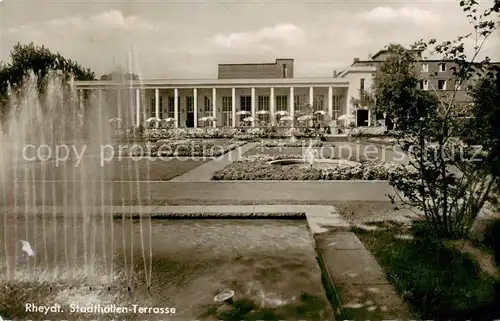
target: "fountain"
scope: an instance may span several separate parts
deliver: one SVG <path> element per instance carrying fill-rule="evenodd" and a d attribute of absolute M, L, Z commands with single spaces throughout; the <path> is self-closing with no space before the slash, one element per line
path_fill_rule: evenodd
<path fill-rule="evenodd" d="M 324 168 L 329 168 L 341 166 L 357 166 L 360 164 L 359 162 L 342 159 L 334 159 L 318 158 L 317 154 L 317 150 L 313 149 L 314 141 L 311 139 L 308 147 L 304 149 L 302 154 L 302 159 L 282 159 L 270 161 L 269 164 L 279 166 L 299 166 L 305 168 L 315 168 L 319 169 Z"/>

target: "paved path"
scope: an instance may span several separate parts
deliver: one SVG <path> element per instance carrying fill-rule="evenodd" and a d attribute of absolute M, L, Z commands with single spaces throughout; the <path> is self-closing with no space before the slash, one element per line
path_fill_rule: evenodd
<path fill-rule="evenodd" d="M 40 205 L 62 205 L 66 194 L 67 204 L 80 204 L 83 200 L 85 204 L 122 204 L 124 199 L 128 204 L 139 202 L 143 204 L 149 199 L 153 205 L 168 204 L 247 204 L 259 203 L 282 204 L 296 204 L 300 202 L 310 204 L 328 204 L 332 201 L 388 201 L 386 193 L 394 193 L 392 188 L 386 181 L 225 181 L 203 182 L 175 182 L 167 181 L 109 182 L 84 184 L 77 182 L 45 181 L 47 182 L 30 182 L 30 190 L 23 189 L 24 183 L 18 183 L 19 193 L 13 194 L 13 184 L 7 187 L 11 189 L 0 194 L 0 203 L 11 204 L 16 200 L 19 205 L 29 204 Z"/>
<path fill-rule="evenodd" d="M 211 180 L 212 175 L 215 171 L 223 169 L 224 167 L 233 162 L 244 154 L 249 150 L 255 147 L 257 143 L 248 143 L 225 154 L 221 157 L 208 162 L 174 178 L 170 181 L 179 182 L 206 182 Z"/>

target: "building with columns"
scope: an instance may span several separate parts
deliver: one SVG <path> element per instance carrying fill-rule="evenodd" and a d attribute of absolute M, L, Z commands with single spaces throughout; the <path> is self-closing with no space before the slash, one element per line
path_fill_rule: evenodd
<path fill-rule="evenodd" d="M 91 91 L 98 100 L 98 104 L 107 108 L 109 116 L 121 118 L 126 126 L 137 126 L 149 118 L 172 119 L 174 128 L 221 127 L 236 127 L 244 125 L 243 119 L 250 116 L 256 119 L 249 126 L 258 126 L 262 122 L 277 125 L 284 114 L 295 118 L 305 106 L 310 105 L 314 111 L 323 111 L 322 115 L 328 119 L 337 119 L 342 115 L 353 115 L 355 111 L 351 98 L 359 98 L 360 89 L 368 90 L 371 86 L 372 76 L 377 68 L 370 66 L 352 66 L 343 71 L 324 78 L 293 78 L 293 59 L 278 59 L 273 63 L 243 64 L 220 64 L 217 79 L 148 79 L 121 81 L 117 80 L 80 81 L 75 84 L 82 97 L 85 91 Z M 369 111 L 358 125 L 369 124 Z M 296 127 L 297 121 L 285 121 L 286 126 Z M 214 117 L 216 121 L 201 121 L 206 116 Z"/>

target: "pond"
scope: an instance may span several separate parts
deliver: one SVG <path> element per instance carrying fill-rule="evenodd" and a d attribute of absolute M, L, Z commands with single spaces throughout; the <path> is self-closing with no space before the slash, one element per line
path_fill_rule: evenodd
<path fill-rule="evenodd" d="M 85 219 L 68 217 L 55 220 L 38 218 L 36 223 L 32 217 L 28 222 L 18 218 L 1 223 L 4 234 L 0 245 L 2 262 L 0 282 L 8 288 L 0 297 L 0 311 L 7 311 L 19 317 L 36 317 L 24 311 L 24 303 L 30 301 L 41 305 L 60 304 L 65 312 L 52 314 L 51 319 L 69 317 L 70 305 L 89 306 L 95 304 L 125 306 L 162 307 L 175 308 L 175 320 L 216 320 L 224 316 L 227 320 L 242 317 L 249 321 L 263 315 L 273 319 L 280 317 L 290 320 L 311 319 L 330 320 L 332 313 L 321 283 L 321 274 L 312 240 L 304 220 L 219 220 L 215 219 L 197 220 L 148 220 L 137 221 L 105 218 Z M 213 302 L 214 296 L 225 289 L 234 291 L 234 305 Z M 30 257 L 22 252 L 20 240 L 29 240 L 36 256 Z M 120 319 L 139 320 L 139 314 L 120 315 Z M 148 316 L 141 314 L 141 319 L 160 320 L 160 316 L 153 313 Z M 83 316 L 71 314 L 71 319 Z"/>

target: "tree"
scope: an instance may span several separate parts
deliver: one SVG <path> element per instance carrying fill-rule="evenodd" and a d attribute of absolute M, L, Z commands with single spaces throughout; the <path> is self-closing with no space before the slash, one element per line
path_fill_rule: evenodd
<path fill-rule="evenodd" d="M 67 81 L 72 77 L 76 80 L 95 80 L 95 75 L 90 69 L 82 67 L 80 64 L 64 57 L 60 54 L 51 52 L 47 47 L 36 45 L 32 43 L 25 45 L 17 43 L 10 52 L 11 63 L 2 63 L 0 66 L 0 106 L 4 103 L 7 98 L 7 90 L 9 85 L 15 90 L 21 87 L 28 73 L 32 70 L 38 77 L 38 88 L 41 93 L 45 87 L 46 77 L 51 70 L 59 70 Z"/>
<path fill-rule="evenodd" d="M 500 177 L 500 128 L 498 124 L 500 124 L 500 66 L 492 66 L 486 74 L 471 90 L 470 96 L 474 99 L 469 112 L 472 117 L 468 118 L 461 136 L 463 140 L 470 144 L 481 142 L 484 153 L 482 165 L 487 168 L 493 177 L 497 178 L 497 182 Z M 491 200 L 498 206 L 499 204 L 498 199 L 500 188 L 497 183 L 494 194 Z"/>
<path fill-rule="evenodd" d="M 476 144 L 470 141 L 457 139 L 463 132 L 464 122 L 458 120 L 456 116 L 460 113 L 456 99 L 457 88 L 448 96 L 440 95 L 433 87 L 429 93 L 417 89 L 418 79 L 414 72 L 415 52 L 422 53 L 433 46 L 433 53 L 441 55 L 443 59 L 454 63 L 453 72 L 456 84 L 462 84 L 475 76 L 484 77 L 484 72 L 490 65 L 488 57 L 478 62 L 477 57 L 485 41 L 499 26 L 498 20 L 487 18 L 494 12 L 499 12 L 500 1 L 496 0 L 493 6 L 481 14 L 478 14 L 477 3 L 473 0 L 459 2 L 474 29 L 471 34 L 459 37 L 454 41 L 447 41 L 439 44 L 433 39 L 427 42 L 422 40 L 414 44 L 409 52 L 399 47 L 390 48 L 398 54 L 386 63 L 376 77 L 376 99 L 382 110 L 393 117 L 398 118 L 404 130 L 400 133 L 398 139 L 402 149 L 409 157 L 409 161 L 414 170 L 411 175 L 392 177 L 391 183 L 404 203 L 422 212 L 430 232 L 435 236 L 447 238 L 462 238 L 467 236 L 474 221 L 486 202 L 491 200 L 492 192 L 498 184 L 498 177 L 492 176 L 492 167 L 487 165 L 479 158 L 493 154 L 491 146 L 481 138 L 487 149 L 478 156 Z M 475 43 L 472 58 L 467 60 L 464 40 L 474 36 Z M 472 132 L 475 128 L 467 127 L 467 132 Z M 473 126 L 471 122 L 465 126 Z"/>
<path fill-rule="evenodd" d="M 100 80 L 139 80 L 140 78 L 137 74 L 133 73 L 127 73 L 119 71 L 115 71 L 107 74 L 103 74 L 100 78 Z"/>

